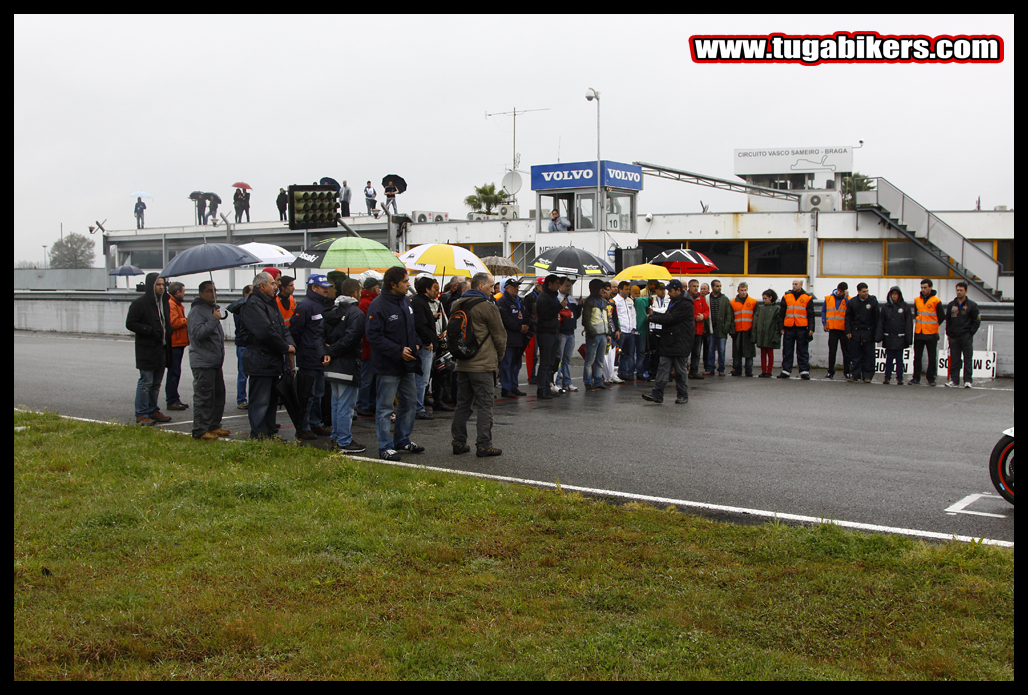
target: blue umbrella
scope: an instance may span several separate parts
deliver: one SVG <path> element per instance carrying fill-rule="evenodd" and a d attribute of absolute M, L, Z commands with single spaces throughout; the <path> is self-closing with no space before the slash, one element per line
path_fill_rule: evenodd
<path fill-rule="evenodd" d="M 109 272 L 109 275 L 116 276 L 131 276 L 144 274 L 144 271 L 137 267 L 132 265 L 123 265 Z"/>
<path fill-rule="evenodd" d="M 257 256 L 235 245 L 220 243 L 204 243 L 177 254 L 160 273 L 161 277 L 172 277 L 212 271 L 216 269 L 232 268 L 248 265 L 258 265 L 263 263 Z"/>
<path fill-rule="evenodd" d="M 323 177 L 319 180 L 321 185 L 330 185 L 335 187 L 337 194 L 341 189 L 341 185 L 334 179 L 330 177 Z"/>
<path fill-rule="evenodd" d="M 131 193 L 131 197 L 141 198 L 142 197 L 151 198 L 152 200 L 153 196 L 145 191 L 134 191 L 136 192 Z"/>

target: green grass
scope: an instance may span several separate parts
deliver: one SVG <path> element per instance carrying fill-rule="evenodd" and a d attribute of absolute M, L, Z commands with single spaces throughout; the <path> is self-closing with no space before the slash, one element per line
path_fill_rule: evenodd
<path fill-rule="evenodd" d="M 640 505 L 619 506 L 588 498 L 464 477 L 384 466 L 281 443 L 202 442 L 152 429 L 82 423 L 47 414 L 15 413 L 14 443 L 14 679 L 325 679 L 1014 679 L 1014 551 L 959 542 L 929 544 L 903 537 L 848 532 L 835 526 L 733 525 Z"/>

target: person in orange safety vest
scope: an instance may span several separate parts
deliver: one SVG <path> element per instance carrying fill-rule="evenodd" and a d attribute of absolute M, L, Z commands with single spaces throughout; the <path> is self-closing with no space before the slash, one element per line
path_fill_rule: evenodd
<path fill-rule="evenodd" d="M 837 346 L 841 344 L 844 374 L 846 378 L 850 378 L 851 366 L 849 343 L 845 331 L 845 319 L 847 303 L 849 299 L 847 282 L 839 282 L 836 291 L 826 297 L 822 307 L 821 317 L 823 329 L 829 336 L 828 343 L 829 355 L 826 378 L 831 379 L 834 375 L 836 363 L 835 359 Z"/>
<path fill-rule="evenodd" d="M 790 378 L 793 365 L 793 357 L 795 351 L 801 379 L 809 380 L 809 341 L 813 338 L 814 324 L 813 295 L 803 290 L 803 281 L 798 279 L 792 281 L 792 290 L 784 294 L 780 303 L 781 311 L 780 317 L 782 322 L 780 328 L 783 338 L 783 348 L 782 369 L 777 378 Z"/>
<path fill-rule="evenodd" d="M 912 377 L 908 383 L 914 385 L 919 384 L 922 370 L 922 351 L 927 351 L 927 369 L 925 373 L 928 386 L 935 386 L 938 360 L 937 355 L 940 323 L 945 319 L 945 306 L 937 295 L 931 279 L 923 279 L 920 284 L 921 292 L 915 299 L 914 319 L 913 368 Z"/>
<path fill-rule="evenodd" d="M 753 377 L 753 361 L 756 354 L 755 342 L 752 330 L 757 299 L 748 296 L 748 284 L 741 281 L 738 285 L 738 296 L 731 303 L 734 315 L 734 330 L 732 349 L 732 376 L 738 376 L 742 375 L 743 359 L 745 359 L 745 376 Z"/>

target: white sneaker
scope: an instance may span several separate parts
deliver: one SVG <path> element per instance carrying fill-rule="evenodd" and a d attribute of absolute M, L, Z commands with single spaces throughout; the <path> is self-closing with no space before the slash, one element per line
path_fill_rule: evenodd
<path fill-rule="evenodd" d="M 564 391 L 567 392 L 578 392 L 580 389 L 577 387 L 571 386 L 567 386 L 569 387 L 564 387 Z"/>
<path fill-rule="evenodd" d="M 972 388 L 972 383 L 970 382 L 965 382 L 963 386 L 965 388 Z"/>
<path fill-rule="evenodd" d="M 611 382 L 612 383 L 624 383 L 624 380 L 623 380 L 616 375 L 612 377 Z"/>
<path fill-rule="evenodd" d="M 959 388 L 959 384 L 958 384 L 951 380 L 944 385 L 948 386 L 946 387 Z"/>

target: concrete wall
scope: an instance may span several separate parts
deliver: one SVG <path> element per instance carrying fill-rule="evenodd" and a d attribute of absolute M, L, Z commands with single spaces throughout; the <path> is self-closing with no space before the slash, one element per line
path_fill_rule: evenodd
<path fill-rule="evenodd" d="M 101 268 L 89 268 L 85 269 L 13 269 L 13 289 L 46 290 L 105 290 L 108 286 L 108 277 L 105 270 Z M 125 278 L 119 278 L 123 284 Z M 140 276 L 136 279 L 141 280 L 144 276 Z"/>

